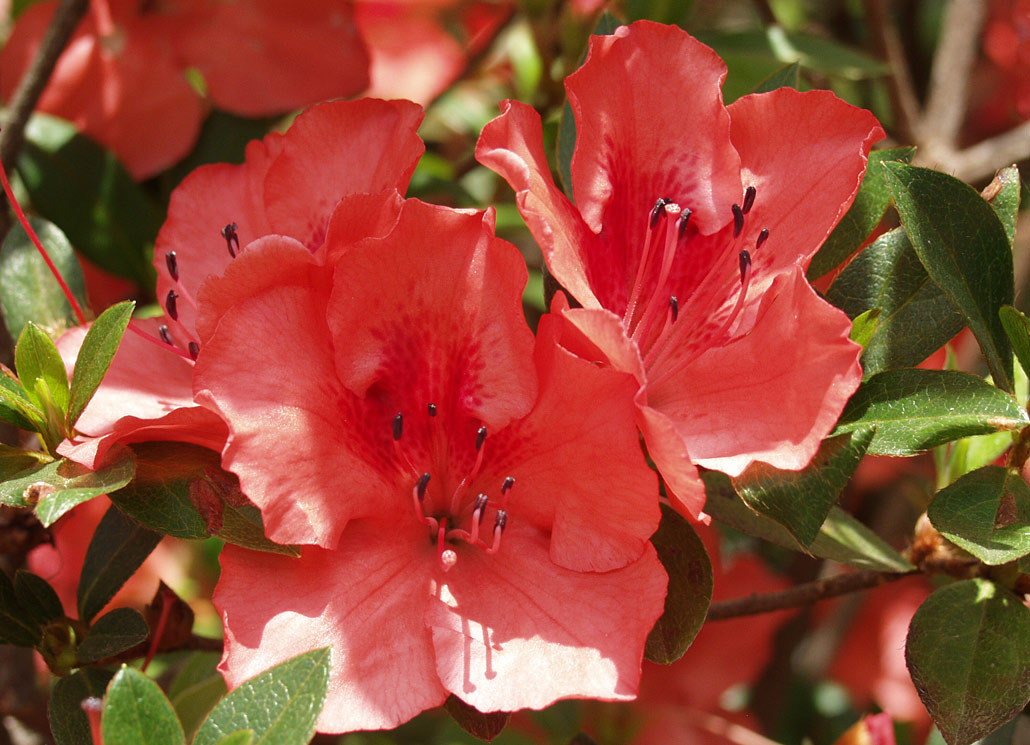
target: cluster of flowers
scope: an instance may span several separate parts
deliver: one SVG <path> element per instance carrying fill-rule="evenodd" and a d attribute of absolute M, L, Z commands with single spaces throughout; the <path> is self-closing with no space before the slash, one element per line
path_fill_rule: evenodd
<path fill-rule="evenodd" d="M 332 646 L 331 690 L 317 729 L 328 732 L 394 727 L 453 694 L 483 712 L 543 707 L 563 697 L 625 700 L 637 695 L 644 641 L 663 609 L 667 578 L 649 539 L 659 523 L 659 481 L 640 443 L 661 474 L 670 503 L 689 518 L 706 521 L 698 465 L 738 475 L 757 461 L 793 470 L 807 465 L 862 376 L 847 317 L 817 296 L 804 278 L 804 266 L 854 199 L 871 145 L 883 135 L 874 117 L 822 91 L 776 90 L 723 106 L 720 89 L 726 69 L 715 53 L 676 28 L 643 21 L 591 41 L 587 61 L 566 83 L 578 133 L 571 173 L 575 204 L 553 185 L 536 112 L 512 101 L 481 134 L 476 157 L 510 183 L 550 270 L 579 307 L 559 292 L 533 335 L 520 305 L 528 271 L 518 249 L 493 235 L 493 213 L 456 210 L 402 197 L 424 147 L 416 133 L 422 110 L 412 102 L 369 99 L 322 104 L 301 114 L 288 132 L 249 145 L 245 164 L 198 168 L 175 192 L 154 252 L 164 318 L 133 323 L 100 390 L 77 425 L 83 436 L 62 445 L 61 454 L 95 467 L 115 443 L 176 440 L 216 449 L 262 514 L 269 538 L 302 547 L 299 559 L 226 546 L 215 600 L 225 627 L 224 673 L 231 686 L 304 650 Z M 85 332 L 75 328 L 58 345 L 72 359 Z"/>

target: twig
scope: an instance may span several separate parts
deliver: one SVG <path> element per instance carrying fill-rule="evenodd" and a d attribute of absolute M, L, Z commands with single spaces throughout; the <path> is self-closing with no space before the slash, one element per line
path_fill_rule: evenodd
<path fill-rule="evenodd" d="M 898 580 L 918 572 L 896 573 L 864 570 L 851 572 L 799 585 L 782 591 L 760 595 L 755 594 L 746 597 L 714 603 L 710 606 L 707 618 L 708 621 L 720 620 L 806 606 L 821 600 L 870 588 Z"/>
<path fill-rule="evenodd" d="M 865 5 L 871 36 L 871 40 L 878 55 L 889 65 L 891 72 L 887 79 L 887 84 L 895 120 L 895 128 L 900 139 L 907 142 L 916 141 L 916 130 L 919 117 L 919 104 L 901 41 L 894 25 L 888 22 L 885 0 L 866 0 Z"/>
<path fill-rule="evenodd" d="M 999 135 L 980 142 L 961 151 L 944 152 L 937 156 L 942 167 L 963 181 L 976 181 L 990 177 L 999 169 L 1030 158 L 1030 120 Z"/>

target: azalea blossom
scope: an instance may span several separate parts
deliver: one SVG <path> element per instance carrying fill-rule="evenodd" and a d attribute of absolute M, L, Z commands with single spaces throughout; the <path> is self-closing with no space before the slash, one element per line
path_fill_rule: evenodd
<path fill-rule="evenodd" d="M 286 134 L 273 133 L 248 145 L 245 164 L 209 164 L 193 171 L 172 194 L 167 218 L 157 238 L 154 254 L 158 295 L 166 312 L 162 318 L 133 321 L 100 388 L 76 425 L 81 437 L 60 447 L 63 455 L 94 468 L 114 443 L 150 440 L 181 440 L 221 451 L 228 433 L 220 417 L 193 402 L 193 359 L 199 350 L 199 334 L 196 328 L 196 298 L 206 277 L 223 273 L 236 252 L 258 237 L 272 234 L 289 235 L 313 249 L 322 245 L 333 206 L 343 195 L 392 189 L 404 190 L 425 147 L 415 132 L 423 115 L 419 106 L 401 101 L 363 100 L 322 104 L 300 114 Z M 78 327 L 61 338 L 57 345 L 70 369 L 88 327 Z"/>
<path fill-rule="evenodd" d="M 804 267 L 853 200 L 865 168 L 868 150 L 884 134 L 873 116 L 821 91 L 802 93 L 789 89 L 748 96 L 724 107 L 720 90 L 727 68 L 713 51 L 677 28 L 643 21 L 591 40 L 586 63 L 565 81 L 578 135 L 571 165 L 573 202 L 553 184 L 543 148 L 539 115 L 524 103 L 505 102 L 502 115 L 486 126 L 477 147 L 477 159 L 503 176 L 516 191 L 519 209 L 540 245 L 550 271 L 582 308 L 564 311 L 565 342 L 586 355 L 634 373 L 641 385 L 637 417 L 650 455 L 659 468 L 678 508 L 691 517 L 703 517 L 704 492 L 694 464 L 738 475 L 756 460 L 794 471 L 807 465 L 860 380 L 859 346 L 849 341 L 847 316 L 820 299 L 804 279 Z"/>
<path fill-rule="evenodd" d="M 657 526 L 656 479 L 642 457 L 633 420 L 633 377 L 580 359 L 557 344 L 555 318 L 544 318 L 535 341 L 522 316 L 521 297 L 528 273 L 517 249 L 493 236 L 493 214 L 461 212 L 409 200 L 392 190 L 343 198 L 331 217 L 326 242 L 314 251 L 294 239 L 274 235 L 251 242 L 222 274 L 201 287 L 196 395 L 223 415 L 231 431 L 222 461 L 261 510 L 269 537 L 303 545 L 299 559 L 225 547 L 215 601 L 226 629 L 222 672 L 231 686 L 302 651 L 330 645 L 332 658 L 328 699 L 317 729 L 328 732 L 394 727 L 453 694 L 482 711 L 540 708 L 566 696 L 622 700 L 636 695 L 644 640 L 662 610 L 666 577 L 648 538 Z"/>
<path fill-rule="evenodd" d="M 89 9 L 60 58 L 37 109 L 66 119 L 115 154 L 137 180 L 152 176 L 187 155 L 198 135 L 207 107 L 186 76 L 189 67 L 202 75 L 207 98 L 217 107 L 246 116 L 268 116 L 326 99 L 356 93 L 368 85 L 368 56 L 354 24 L 352 6 L 345 0 L 287 3 L 270 0 L 241 0 L 231 3 L 208 0 L 91 0 Z M 34 4 L 22 13 L 0 54 L 0 94 L 7 101 L 31 63 L 56 10 L 57 0 Z"/>

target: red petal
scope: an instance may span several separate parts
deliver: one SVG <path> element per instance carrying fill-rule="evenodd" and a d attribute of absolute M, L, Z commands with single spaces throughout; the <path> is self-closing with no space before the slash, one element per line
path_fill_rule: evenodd
<path fill-rule="evenodd" d="M 756 459 L 781 469 L 797 470 L 806 466 L 861 380 L 860 347 L 848 339 L 850 324 L 845 315 L 818 297 L 805 280 L 803 270 L 796 266 L 792 272 L 777 279 L 765 294 L 754 328 L 746 335 L 722 347 L 712 347 L 678 373 L 648 387 L 648 405 L 669 417 L 682 437 L 695 463 L 737 476 Z"/>
<path fill-rule="evenodd" d="M 265 185 L 265 196 L 269 219 L 275 232 L 293 237 L 313 248 L 324 242 L 329 217 L 338 200 L 345 195 L 361 192 L 373 193 L 393 189 L 403 193 L 425 147 L 415 131 L 422 119 L 422 109 L 411 102 L 364 99 L 357 101 L 327 103 L 309 109 L 298 117 L 283 140 L 283 150 L 269 170 Z"/>
<path fill-rule="evenodd" d="M 430 572 L 436 551 L 427 541 L 423 526 L 412 520 L 395 523 L 364 521 L 351 523 L 334 552 L 306 546 L 298 559 L 226 546 L 221 555 L 222 574 L 213 599 L 225 625 L 225 653 L 220 667 L 231 688 L 270 667 L 306 651 L 330 645 L 332 649 L 328 697 L 317 726 L 320 733 L 393 728 L 426 709 L 440 705 L 446 696 L 434 669 L 432 641 L 422 618 L 431 599 Z"/>
<path fill-rule="evenodd" d="M 769 228 L 769 238 L 762 248 L 752 253 L 756 277 L 778 272 L 797 262 L 806 264 L 849 207 L 860 184 L 871 145 L 885 136 L 874 116 L 867 111 L 853 107 L 827 91 L 799 92 L 788 87 L 771 92 L 743 97 L 730 106 L 732 140 L 741 157 L 744 183 L 757 188 L 757 197 L 740 240 L 750 249 L 762 228 Z"/>
<path fill-rule="evenodd" d="M 667 577 L 650 545 L 639 560 L 622 569 L 604 573 L 580 573 L 561 568 L 549 562 L 547 538 L 532 528 L 513 525 L 506 531 L 500 552 L 492 556 L 476 550 L 462 551 L 454 568 L 444 576 L 445 585 L 426 611 L 437 658 L 437 671 L 445 688 L 481 711 L 541 709 L 560 699 L 577 697 L 627 701 L 637 694 L 644 641 L 663 608 Z"/>
<path fill-rule="evenodd" d="M 661 474 L 673 507 L 683 515 L 693 520 L 708 523 L 711 518 L 703 512 L 706 497 L 704 485 L 688 452 L 685 440 L 687 436 L 681 433 L 673 420 L 662 412 L 646 405 L 646 395 L 637 396 L 639 426 L 647 448 L 648 454 Z"/>

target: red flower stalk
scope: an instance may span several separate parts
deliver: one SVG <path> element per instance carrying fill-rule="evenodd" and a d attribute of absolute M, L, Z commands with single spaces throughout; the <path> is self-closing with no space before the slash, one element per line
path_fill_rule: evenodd
<path fill-rule="evenodd" d="M 523 103 L 505 102 L 502 115 L 486 126 L 477 147 L 477 159 L 503 176 L 516 189 L 519 208 L 542 249 L 550 271 L 583 308 L 564 311 L 564 342 L 593 358 L 634 373 L 639 381 L 638 418 L 649 452 L 661 472 L 680 511 L 701 518 L 705 495 L 694 464 L 738 475 L 756 460 L 796 471 L 807 464 L 860 380 L 859 347 L 848 340 L 849 319 L 819 298 L 805 280 L 803 268 L 852 201 L 863 174 L 870 145 L 884 134 L 871 114 L 847 105 L 826 91 L 800 93 L 790 88 L 745 97 L 726 108 L 720 94 L 726 67 L 714 52 L 676 28 L 640 21 L 609 36 L 593 37 L 585 65 L 565 81 L 578 135 L 571 168 L 575 205 L 552 182 L 543 150 L 539 115 Z"/>
<path fill-rule="evenodd" d="M 657 526 L 656 483 L 639 450 L 633 419 L 634 378 L 578 358 L 556 344 L 556 318 L 545 318 L 535 343 L 520 311 L 526 268 L 517 249 L 493 236 L 493 213 L 472 214 L 400 199 L 396 190 L 342 199 L 329 224 L 327 243 L 313 253 L 296 240 L 273 236 L 255 241 L 200 293 L 198 397 L 220 410 L 231 430 L 222 463 L 240 477 L 242 489 L 262 510 L 266 528 L 274 541 L 307 543 L 298 559 L 226 547 L 215 601 L 226 625 L 226 650 L 221 667 L 231 686 L 303 650 L 332 645 L 330 694 L 317 729 L 330 732 L 393 727 L 454 694 L 482 711 L 540 708 L 566 696 L 627 699 L 636 695 L 644 640 L 662 609 L 666 577 L 647 539 Z"/>
<path fill-rule="evenodd" d="M 248 116 L 265 116 L 280 113 L 329 98 L 357 93 L 368 85 L 368 57 L 353 21 L 353 12 L 347 0 L 287 3 L 270 0 L 245 0 L 229 3 L 206 0 L 91 0 L 91 7 L 62 55 L 37 108 L 71 121 L 82 131 L 115 153 L 136 179 L 147 178 L 186 156 L 196 139 L 207 107 L 186 78 L 187 68 L 201 72 L 209 101 L 221 109 Z M 0 55 L 0 95 L 8 99 L 30 64 L 57 7 L 56 0 L 33 5 L 22 14 Z"/>

